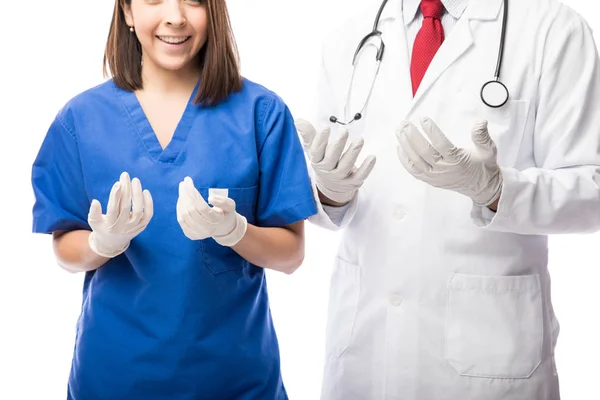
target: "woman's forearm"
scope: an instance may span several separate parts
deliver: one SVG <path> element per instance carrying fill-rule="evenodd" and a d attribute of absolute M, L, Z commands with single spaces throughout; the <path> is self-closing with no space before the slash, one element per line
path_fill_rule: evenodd
<path fill-rule="evenodd" d="M 73 273 L 91 271 L 97 269 L 111 259 L 100 256 L 91 250 L 88 243 L 88 239 L 91 232 L 84 230 L 76 230 L 67 232 L 56 232 L 53 236 L 53 241 L 54 249 L 59 265 L 66 270 Z"/>
<path fill-rule="evenodd" d="M 294 272 L 302 263 L 304 258 L 304 222 L 301 221 L 283 228 L 275 227 L 271 228 L 259 227 L 249 224 L 246 232 L 244 236 L 232 249 L 249 262 L 262 267 L 290 274 Z"/>
<path fill-rule="evenodd" d="M 293 273 L 302 263 L 304 258 L 304 225 L 303 221 L 283 228 L 267 228 L 259 227 L 249 224 L 245 235 L 232 249 L 249 262 L 262 267 L 275 270 L 289 274 Z M 95 270 L 108 262 L 109 258 L 100 256 L 93 252 L 89 246 L 88 239 L 91 232 L 84 230 L 78 230 L 67 232 L 58 232 L 54 234 L 54 249 L 59 265 L 69 272 L 82 272 Z"/>

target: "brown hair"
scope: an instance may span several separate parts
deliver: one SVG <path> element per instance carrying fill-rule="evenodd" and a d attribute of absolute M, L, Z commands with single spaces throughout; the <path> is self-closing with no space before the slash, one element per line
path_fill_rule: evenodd
<path fill-rule="evenodd" d="M 239 55 L 230 22 L 225 0 L 206 0 L 206 4 L 208 17 L 207 40 L 197 55 L 200 73 L 200 85 L 194 102 L 211 106 L 217 104 L 226 98 L 230 93 L 240 91 L 242 87 L 242 79 L 239 68 Z M 109 69 L 115 83 L 120 88 L 133 91 L 143 88 L 141 69 L 142 51 L 137 36 L 130 31 L 125 19 L 124 6 L 131 4 L 131 0 L 115 0 L 115 6 L 106 45 L 103 64 L 103 69 L 105 77 L 109 75 L 107 69 Z"/>

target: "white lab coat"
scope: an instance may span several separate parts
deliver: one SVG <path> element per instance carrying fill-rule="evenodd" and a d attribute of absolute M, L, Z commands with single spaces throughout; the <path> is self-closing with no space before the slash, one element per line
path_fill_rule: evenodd
<path fill-rule="evenodd" d="M 582 17 L 554 0 L 510 1 L 502 79 L 512 93 L 509 102 L 499 110 L 486 107 L 479 98 L 481 85 L 491 79 L 496 65 L 502 15 L 502 0 L 472 0 L 436 55 L 414 99 L 411 90 L 408 54 L 400 0 L 390 0 L 379 23 L 387 49 L 366 115 L 350 128 L 351 138 L 365 137 L 363 155 L 376 154 L 377 164 L 350 207 L 341 225 L 344 229 L 331 281 L 322 400 L 558 400 L 559 388 L 553 353 L 560 329 L 551 304 L 547 234 L 595 232 L 600 226 L 600 65 L 590 29 Z M 497 145 L 504 184 L 497 214 L 476 206 L 465 196 L 429 186 L 409 176 L 397 158 L 395 130 L 404 118 L 417 123 L 422 116 L 431 117 L 457 146 L 470 147 L 470 129 L 477 120 L 488 119 L 490 132 Z M 330 115 L 343 116 L 352 57 L 359 40 L 370 31 L 378 2 L 373 0 L 356 18 L 336 28 L 324 51 L 318 127 L 326 126 Z M 319 213 L 309 220 L 330 229 L 337 229 L 319 205 Z M 346 116 L 357 112 L 364 98 L 350 99 Z M 359 67 L 355 92 L 365 93 L 371 79 L 358 79 Z M 375 56 L 371 46 L 361 56 L 359 65 Z"/>

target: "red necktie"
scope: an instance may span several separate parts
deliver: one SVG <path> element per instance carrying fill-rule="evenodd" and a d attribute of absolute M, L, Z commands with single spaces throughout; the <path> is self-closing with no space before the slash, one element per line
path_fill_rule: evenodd
<path fill-rule="evenodd" d="M 411 73 L 413 96 L 415 95 L 423 77 L 434 56 L 444 40 L 444 33 L 442 24 L 440 19 L 444 11 L 444 7 L 440 0 L 421 0 L 420 7 L 422 14 L 424 18 L 420 29 L 416 36 L 413 48 L 410 71 Z"/>

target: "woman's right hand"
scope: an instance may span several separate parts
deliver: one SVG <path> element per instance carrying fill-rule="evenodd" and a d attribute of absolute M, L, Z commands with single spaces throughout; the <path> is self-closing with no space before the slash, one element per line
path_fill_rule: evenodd
<path fill-rule="evenodd" d="M 153 216 L 153 202 L 150 192 L 142 189 L 141 183 L 137 177 L 132 180 L 127 172 L 122 172 L 120 180 L 113 185 L 108 202 L 106 215 L 102 215 L 102 207 L 99 200 L 93 199 L 88 216 L 88 222 L 92 230 L 88 241 L 91 249 L 97 254 L 104 257 L 112 258 L 122 253 L 129 247 L 131 240 L 144 230 Z"/>

